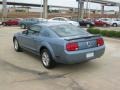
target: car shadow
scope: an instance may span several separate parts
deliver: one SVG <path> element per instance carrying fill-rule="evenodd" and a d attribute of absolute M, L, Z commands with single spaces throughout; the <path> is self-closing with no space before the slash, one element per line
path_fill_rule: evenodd
<path fill-rule="evenodd" d="M 56 67 L 52 69 L 48 70 L 49 69 L 45 69 L 49 72 L 50 70 L 50 72 L 52 71 L 56 71 L 59 72 L 57 71 L 63 72 L 67 72 L 65 73 L 69 72 L 73 72 L 74 71 L 75 72 L 80 71 L 84 71 L 82 70 L 87 71 L 93 71 L 99 69 L 101 65 L 100 64 L 100 60 L 99 59 L 101 58 L 93 60 L 87 61 L 86 61 L 76 64 L 61 64 L 57 63 Z M 40 56 L 38 56 L 27 51 L 24 51 L 24 54 L 26 54 L 31 57 L 32 55 L 32 59 L 33 58 L 39 62 L 40 62 L 42 66 L 42 63 L 40 59 Z"/>

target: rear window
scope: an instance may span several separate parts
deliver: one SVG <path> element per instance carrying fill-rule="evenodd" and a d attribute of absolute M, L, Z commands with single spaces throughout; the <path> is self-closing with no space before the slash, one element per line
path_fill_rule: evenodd
<path fill-rule="evenodd" d="M 58 36 L 63 37 L 76 36 L 88 34 L 88 33 L 79 27 L 77 27 L 73 25 L 57 25 L 55 26 L 50 26 L 50 27 Z"/>

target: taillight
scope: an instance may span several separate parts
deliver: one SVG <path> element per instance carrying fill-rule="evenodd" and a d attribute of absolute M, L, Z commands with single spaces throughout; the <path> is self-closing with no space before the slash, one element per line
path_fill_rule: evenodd
<path fill-rule="evenodd" d="M 102 38 L 98 38 L 100 39 L 97 39 L 97 45 L 100 46 L 104 45 L 104 40 Z"/>
<path fill-rule="evenodd" d="M 74 42 L 69 42 L 71 43 L 67 43 L 66 46 L 66 50 L 69 51 L 77 51 L 79 48 L 78 43 Z"/>

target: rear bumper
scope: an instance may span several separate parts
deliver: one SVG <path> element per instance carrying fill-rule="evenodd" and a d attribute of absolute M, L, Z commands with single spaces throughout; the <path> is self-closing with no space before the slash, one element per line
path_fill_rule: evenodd
<path fill-rule="evenodd" d="M 69 64 L 80 63 L 81 62 L 90 60 L 95 59 L 100 57 L 104 54 L 105 50 L 105 46 L 101 46 L 103 47 L 98 47 L 90 49 L 82 50 L 75 52 L 67 52 L 66 50 L 64 54 L 61 54 L 63 55 L 56 58 L 56 62 L 57 62 L 65 64 Z M 89 58 L 88 58 L 85 56 L 89 53 L 94 53 L 94 56 Z"/>

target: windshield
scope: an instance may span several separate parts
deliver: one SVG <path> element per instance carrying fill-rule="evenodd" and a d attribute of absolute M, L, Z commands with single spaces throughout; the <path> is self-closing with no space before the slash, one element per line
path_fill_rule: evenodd
<path fill-rule="evenodd" d="M 88 33 L 80 28 L 73 25 L 58 25 L 54 26 L 50 26 L 50 27 L 58 36 L 63 37 L 76 36 L 88 34 Z"/>

